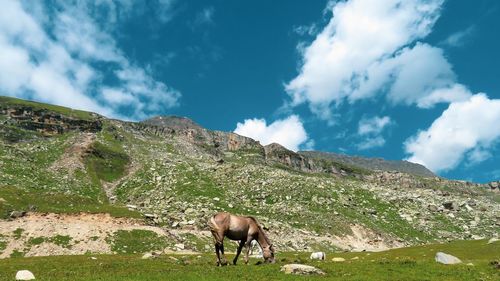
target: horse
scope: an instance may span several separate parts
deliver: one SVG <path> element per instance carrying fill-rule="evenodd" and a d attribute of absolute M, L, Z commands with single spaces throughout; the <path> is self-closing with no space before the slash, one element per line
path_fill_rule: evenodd
<path fill-rule="evenodd" d="M 207 223 L 214 238 L 215 249 L 217 260 L 217 265 L 219 266 L 228 265 L 224 253 L 224 247 L 223 242 L 225 237 L 239 242 L 236 255 L 233 260 L 233 264 L 235 265 L 243 247 L 246 246 L 245 264 L 248 264 L 251 241 L 256 240 L 262 249 L 264 261 L 270 263 L 275 263 L 274 254 L 274 248 L 264 231 L 255 218 L 248 216 L 238 216 L 223 212 L 219 212 L 211 217 Z"/>

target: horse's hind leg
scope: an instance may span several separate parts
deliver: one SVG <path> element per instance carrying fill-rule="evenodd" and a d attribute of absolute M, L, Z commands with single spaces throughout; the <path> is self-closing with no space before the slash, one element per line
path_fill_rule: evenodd
<path fill-rule="evenodd" d="M 222 257 L 222 260 L 220 264 L 224 266 L 225 265 L 227 265 L 227 261 L 225 257 L 224 251 L 224 247 L 223 242 L 220 242 L 219 247 Z"/>
<path fill-rule="evenodd" d="M 219 245 L 216 241 L 214 244 L 215 244 L 215 250 L 217 259 L 216 263 L 218 267 L 219 266 L 221 265 L 220 252 L 219 254 L 220 248 L 219 250 Z"/>
<path fill-rule="evenodd" d="M 245 240 L 241 240 L 239 243 L 239 244 L 235 258 L 233 260 L 233 264 L 236 265 L 238 258 L 245 244 Z"/>
<path fill-rule="evenodd" d="M 227 265 L 227 262 L 224 253 L 224 247 L 223 242 L 224 238 L 224 234 L 218 231 L 213 230 L 215 231 L 211 231 L 214 238 L 214 243 L 216 252 L 217 260 L 217 265 L 219 266 L 223 265 Z"/>
<path fill-rule="evenodd" d="M 216 263 L 218 267 L 219 266 L 222 265 L 221 260 L 220 252 L 221 250 L 222 241 L 221 241 L 219 236 L 217 232 L 216 231 L 212 231 L 212 233 L 214 240 L 215 251 L 217 259 Z"/>

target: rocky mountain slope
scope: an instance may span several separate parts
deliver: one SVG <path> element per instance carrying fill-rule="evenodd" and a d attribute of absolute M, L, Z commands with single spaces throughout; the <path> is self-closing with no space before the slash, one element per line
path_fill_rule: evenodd
<path fill-rule="evenodd" d="M 376 171 L 395 171 L 419 176 L 426 177 L 435 177 L 435 175 L 423 165 L 412 163 L 407 161 L 391 160 L 387 160 L 380 158 L 370 158 L 333 153 L 329 152 L 309 151 L 300 151 L 299 154 L 315 159 L 323 159 L 337 162 L 365 169 Z"/>
<path fill-rule="evenodd" d="M 427 174 L 387 171 L 383 168 L 337 160 L 306 153 L 295 153 L 277 144 L 263 146 L 255 140 L 232 133 L 208 130 L 183 117 L 157 117 L 137 123 L 108 119 L 93 113 L 9 98 L 0 97 L 0 219 L 15 219 L 25 213 L 108 213 L 115 217 L 144 218 L 147 223 L 169 233 L 176 231 L 189 234 L 189 238 L 169 234 L 168 248 L 187 240 L 186 249 L 201 251 L 210 249 L 210 237 L 205 235 L 207 218 L 219 210 L 256 216 L 267 230 L 279 250 L 307 250 L 338 249 L 353 250 L 376 249 L 446 240 L 498 236 L 500 228 L 498 181 L 485 185 L 442 179 Z M 0 237 L 13 243 L 15 234 L 2 233 Z M 25 238 L 22 250 L 32 238 L 29 233 Z"/>

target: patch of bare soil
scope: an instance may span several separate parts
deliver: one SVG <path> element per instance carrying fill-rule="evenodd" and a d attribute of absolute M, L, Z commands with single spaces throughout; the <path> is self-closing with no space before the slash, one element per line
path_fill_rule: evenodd
<path fill-rule="evenodd" d="M 334 240 L 334 244 L 338 247 L 342 249 L 346 249 L 352 251 L 381 251 L 404 246 L 403 244 L 397 241 L 393 240 L 389 240 L 376 233 L 369 229 L 357 224 L 351 225 L 352 235 L 348 235 L 343 237 L 339 237 L 335 236 Z"/>
<path fill-rule="evenodd" d="M 83 133 L 70 140 L 71 144 L 70 145 L 59 159 L 53 163 L 50 169 L 55 170 L 67 170 L 68 174 L 72 175 L 77 169 L 84 169 L 83 159 L 85 155 L 89 149 L 96 138 L 96 135 L 92 133 Z"/>
<path fill-rule="evenodd" d="M 0 258 L 8 258 L 14 251 L 23 252 L 25 256 L 72 255 L 79 255 L 87 253 L 104 254 L 112 253 L 110 246 L 105 238 L 119 230 L 129 230 L 139 229 L 152 231 L 172 242 L 182 244 L 186 242 L 185 238 L 187 234 L 193 234 L 199 239 L 207 242 L 207 250 L 211 251 L 211 235 L 208 230 L 196 229 L 165 229 L 158 227 L 146 225 L 144 221 L 135 219 L 123 218 L 114 218 L 107 214 L 49 214 L 29 213 L 28 215 L 14 220 L 0 220 L 0 237 L 7 242 L 7 246 L 0 254 Z M 314 248 L 317 244 L 328 244 L 344 250 L 353 251 L 378 251 L 405 246 L 398 242 L 387 238 L 357 224 L 351 225 L 352 234 L 347 236 L 324 236 L 297 229 L 293 229 L 287 234 L 270 231 L 269 236 L 279 250 L 312 251 L 319 250 Z M 62 247 L 47 240 L 42 243 L 30 244 L 30 239 L 43 237 L 48 238 L 59 235 L 71 237 L 70 247 Z M 165 253 L 199 254 L 188 247 L 179 248 L 175 247 L 163 249 Z M 14 234 L 18 228 L 22 230 L 20 235 Z M 234 242 L 227 239 L 227 243 Z"/>
<path fill-rule="evenodd" d="M 25 256 L 69 255 L 78 255 L 88 253 L 93 253 L 106 254 L 111 253 L 110 245 L 105 241 L 106 237 L 118 230 L 127 230 L 140 229 L 153 231 L 159 235 L 164 237 L 168 235 L 162 228 L 144 225 L 141 221 L 137 220 L 120 218 L 114 218 L 107 214 L 81 214 L 73 215 L 51 214 L 43 214 L 29 213 L 27 216 L 13 220 L 0 220 L 0 235 L 8 242 L 6 247 L 0 255 L 0 258 L 5 258 L 10 256 L 14 251 L 25 252 Z M 72 238 L 70 243 L 71 247 L 67 248 L 48 242 L 44 242 L 37 245 L 29 245 L 30 239 L 42 237 L 47 238 L 53 237 L 57 235 L 68 236 Z M 21 235 L 18 239 L 14 233 L 18 229 L 22 229 Z"/>

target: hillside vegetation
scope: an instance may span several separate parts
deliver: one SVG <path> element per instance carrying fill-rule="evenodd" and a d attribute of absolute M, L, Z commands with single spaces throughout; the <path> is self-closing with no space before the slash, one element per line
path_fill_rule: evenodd
<path fill-rule="evenodd" d="M 157 117 L 144 122 L 134 123 L 108 119 L 95 114 L 49 105 L 8 98 L 0 98 L 0 218 L 9 218 L 13 212 L 96 213 L 108 213 L 116 217 L 144 217 L 149 224 L 180 231 L 203 231 L 209 216 L 218 211 L 224 211 L 255 216 L 266 228 L 280 251 L 345 250 L 381 249 L 397 246 L 414 245 L 446 240 L 487 238 L 498 234 L 500 227 L 498 187 L 490 186 L 391 171 L 378 171 L 368 167 L 295 153 L 275 144 L 264 147 L 254 140 L 231 133 L 206 130 L 187 118 L 177 117 Z M 212 251 L 202 246 L 211 244 L 208 237 L 201 241 L 187 246 L 200 251 Z M 167 243 L 166 247 L 173 247 L 173 243 Z"/>
<path fill-rule="evenodd" d="M 479 280 L 499 280 L 500 272 L 495 261 L 499 260 L 500 242 L 489 244 L 483 241 L 459 241 L 443 245 L 430 245 L 399 249 L 375 253 L 327 253 L 326 261 L 309 261 L 307 254 L 279 253 L 277 264 L 256 266 L 257 259 L 250 259 L 251 265 L 246 266 L 242 264 L 236 266 L 218 267 L 214 266 L 214 255 L 166 255 L 150 260 L 141 259 L 139 255 L 92 255 L 65 257 L 60 256 L 50 257 L 15 258 L 0 262 L 0 280 L 12 280 L 17 270 L 27 268 L 33 272 L 38 280 L 55 281 L 134 280 L 138 281 L 171 280 L 333 280 L 458 280 L 470 281 Z M 325 272 L 325 276 L 290 276 L 280 272 L 280 267 L 291 262 L 308 264 L 319 268 Z M 434 254 L 439 251 L 450 253 L 462 259 L 464 263 L 457 265 L 444 265 L 434 262 Z M 330 261 L 333 257 L 346 259 L 342 262 Z"/>

